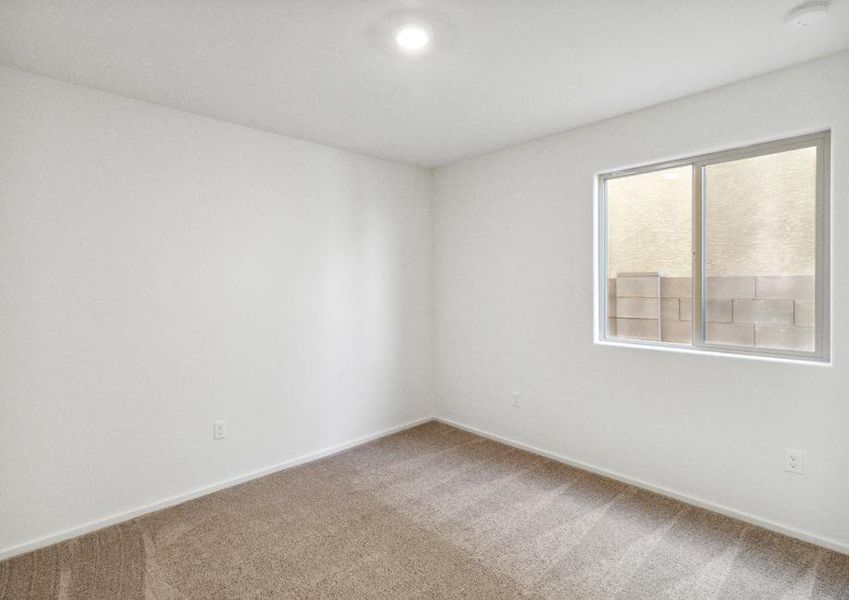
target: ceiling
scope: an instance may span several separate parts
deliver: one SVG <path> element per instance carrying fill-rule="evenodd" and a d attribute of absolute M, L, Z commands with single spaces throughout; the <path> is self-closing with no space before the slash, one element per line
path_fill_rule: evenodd
<path fill-rule="evenodd" d="M 0 0 L 0 64 L 281 134 L 423 166 L 434 167 L 849 48 L 849 0 L 834 0 L 826 20 L 808 29 L 789 29 L 782 21 L 798 0 L 361 0 Z M 433 51 L 420 56 L 403 55 L 388 45 L 385 30 L 398 20 L 398 11 L 414 12 L 434 27 Z"/>

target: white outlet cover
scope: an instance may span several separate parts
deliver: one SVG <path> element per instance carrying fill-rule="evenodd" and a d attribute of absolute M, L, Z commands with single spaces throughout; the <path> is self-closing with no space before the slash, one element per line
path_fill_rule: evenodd
<path fill-rule="evenodd" d="M 224 439 L 226 437 L 225 420 L 214 421 L 213 430 L 213 439 L 216 440 Z"/>
<path fill-rule="evenodd" d="M 804 466 L 804 454 L 803 452 L 791 449 L 786 449 L 785 454 L 785 471 L 797 474 L 802 474 Z"/>

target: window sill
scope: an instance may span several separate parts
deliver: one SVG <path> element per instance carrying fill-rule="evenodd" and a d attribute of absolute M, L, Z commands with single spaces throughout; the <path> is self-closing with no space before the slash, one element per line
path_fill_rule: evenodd
<path fill-rule="evenodd" d="M 831 361 L 817 356 L 806 357 L 802 356 L 788 356 L 759 354 L 731 349 L 717 349 L 699 348 L 688 345 L 667 343 L 654 343 L 643 341 L 635 341 L 603 339 L 596 339 L 594 344 L 600 346 L 627 348 L 643 350 L 712 356 L 789 364 L 806 365 L 824 367 L 831 367 Z"/>

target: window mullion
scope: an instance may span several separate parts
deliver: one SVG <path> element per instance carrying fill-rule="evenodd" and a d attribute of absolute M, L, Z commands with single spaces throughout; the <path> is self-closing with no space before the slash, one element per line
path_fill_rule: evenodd
<path fill-rule="evenodd" d="M 816 186 L 816 240 L 815 299 L 815 325 L 816 329 L 815 352 L 825 360 L 829 360 L 830 336 L 830 233 L 829 229 L 830 195 L 828 172 L 828 165 L 830 165 L 830 133 L 826 133 L 817 141 Z"/>
<path fill-rule="evenodd" d="M 694 346 L 703 346 L 705 341 L 704 266 L 704 179 L 704 165 L 696 161 L 693 165 L 693 198 L 692 217 L 693 221 L 692 232 L 693 243 L 692 250 L 692 337 Z"/>

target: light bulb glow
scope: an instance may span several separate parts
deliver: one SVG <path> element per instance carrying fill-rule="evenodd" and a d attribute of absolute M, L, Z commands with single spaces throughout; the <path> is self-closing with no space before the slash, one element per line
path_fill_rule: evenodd
<path fill-rule="evenodd" d="M 395 40 L 399 47 L 408 52 L 415 52 L 423 50 L 430 43 L 430 34 L 423 28 L 416 25 L 407 25 L 398 30 L 395 36 Z"/>

